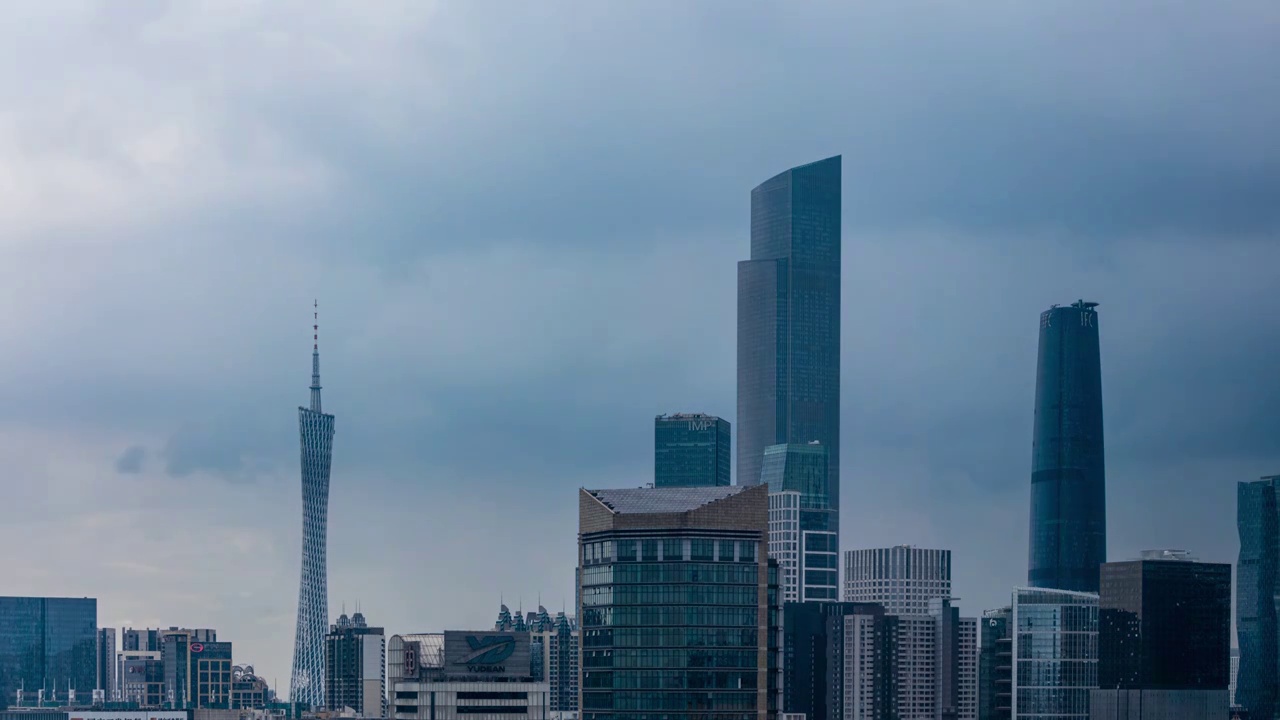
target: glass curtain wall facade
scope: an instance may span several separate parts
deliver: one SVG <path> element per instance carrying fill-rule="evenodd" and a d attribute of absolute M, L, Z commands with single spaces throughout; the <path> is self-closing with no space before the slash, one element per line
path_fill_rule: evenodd
<path fill-rule="evenodd" d="M 731 430 L 729 422 L 719 417 L 702 414 L 659 415 L 655 419 L 655 487 L 727 486 L 731 484 Z"/>
<path fill-rule="evenodd" d="M 1019 588 L 1014 591 L 1010 622 L 1012 626 L 1012 715 L 1015 720 L 1036 718 L 1046 720 L 1084 720 L 1090 717 L 1090 692 L 1098 687 L 1098 594 L 1034 588 Z"/>
<path fill-rule="evenodd" d="M 76 691 L 77 701 L 88 702 L 97 684 L 97 631 L 96 598 L 0 597 L 0 690 L 5 704 L 16 704 L 19 689 L 24 690 L 22 704 L 34 704 L 42 689 L 46 699 L 67 698 L 69 689 Z"/>
<path fill-rule="evenodd" d="M 738 428 L 737 474 L 739 486 L 759 484 L 765 448 L 776 444 L 819 442 L 828 449 L 828 504 L 837 517 L 839 509 L 839 456 L 841 240 L 841 157 L 837 156 L 785 171 L 751 190 L 751 258 L 738 264 L 737 424 Z"/>
<path fill-rule="evenodd" d="M 580 491 L 580 627 L 582 651 L 581 713 L 584 720 L 765 720 L 773 715 L 779 669 L 776 658 L 777 611 L 770 607 L 769 563 L 766 556 L 767 494 L 764 488 L 726 487 Z"/>
<path fill-rule="evenodd" d="M 1001 608 L 985 612 L 980 624 L 978 716 L 981 720 L 1011 720 L 1012 676 L 1012 638 L 1010 631 L 1011 608 Z"/>
<path fill-rule="evenodd" d="M 1271 720 L 1280 708 L 1277 702 L 1280 691 L 1280 668 L 1277 663 L 1280 652 L 1280 625 L 1277 621 L 1276 597 L 1280 597 L 1280 502 L 1280 476 L 1268 476 L 1256 481 L 1238 483 L 1238 528 L 1240 549 L 1237 566 L 1236 615 L 1239 657 L 1236 687 L 1236 703 L 1248 709 L 1251 720 Z"/>
<path fill-rule="evenodd" d="M 1041 314 L 1034 422 L 1028 584 L 1035 587 L 1097 593 L 1100 565 L 1106 561 L 1105 464 L 1097 304 L 1082 300 L 1067 307 L 1054 306 Z"/>
<path fill-rule="evenodd" d="M 824 447 L 817 443 L 785 444 L 771 446 L 765 450 L 760 482 L 770 488 L 770 556 L 779 562 L 784 602 L 835 601 L 839 597 L 836 517 L 828 502 L 827 452 Z"/>

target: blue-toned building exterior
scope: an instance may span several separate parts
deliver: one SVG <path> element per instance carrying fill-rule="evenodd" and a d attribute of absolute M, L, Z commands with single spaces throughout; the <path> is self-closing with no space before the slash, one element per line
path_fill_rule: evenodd
<path fill-rule="evenodd" d="M 1028 583 L 1034 587 L 1097 593 L 1099 588 L 1099 568 L 1106 560 L 1105 468 L 1100 354 L 1097 303 L 1080 301 L 1068 307 L 1055 306 L 1041 314 L 1034 422 Z"/>
<path fill-rule="evenodd" d="M 310 407 L 299 407 L 303 543 L 294 654 L 290 688 L 290 701 L 312 707 L 322 707 L 326 700 L 326 638 L 329 628 L 327 608 L 327 511 L 335 416 L 322 411 L 317 331 L 316 343 L 313 347 L 313 366 Z"/>
<path fill-rule="evenodd" d="M 581 720 L 768 720 L 776 715 L 780 692 L 779 644 L 781 637 L 775 564 L 767 560 L 767 488 L 730 487 L 581 490 L 579 497 L 580 626 L 582 655 Z"/>
<path fill-rule="evenodd" d="M 1099 598 L 1097 594 L 1037 588 L 1016 588 L 1010 610 L 1012 669 L 1011 713 L 1013 720 L 1087 720 L 1090 716 L 1090 695 L 1098 686 Z"/>
<path fill-rule="evenodd" d="M 751 193 L 751 259 L 738 263 L 737 422 L 737 477 L 739 486 L 759 484 L 765 448 L 779 444 L 820 442 L 828 452 L 828 502 L 838 518 L 840 473 L 839 430 L 841 307 L 841 157 L 837 156 L 785 171 L 757 186 Z"/>
<path fill-rule="evenodd" d="M 669 415 L 660 415 L 655 418 L 655 487 L 670 487 L 727 486 L 731 484 L 731 428 L 729 422 L 719 417 L 700 413 L 678 413 Z"/>
<path fill-rule="evenodd" d="M 17 691 L 23 689 L 23 705 L 35 704 L 42 688 L 46 699 L 58 698 L 65 701 L 69 689 L 75 690 L 77 702 L 88 702 L 97 684 L 97 631 L 96 598 L 0 597 L 0 688 L 5 706 L 17 704 Z"/>
<path fill-rule="evenodd" d="M 1277 621 L 1276 600 L 1280 592 L 1280 476 L 1268 476 L 1256 481 L 1238 483 L 1238 529 L 1240 548 L 1237 567 L 1236 614 L 1239 665 L 1236 682 L 1235 703 L 1247 709 L 1250 720 L 1272 720 L 1280 714 L 1280 668 L 1277 663 L 1280 652 L 1280 625 Z"/>
<path fill-rule="evenodd" d="M 828 456 L 825 448 L 818 443 L 773 445 L 765 449 L 760 482 L 770 488 L 770 556 L 779 563 L 783 602 L 834 601 L 839 599 L 838 569 L 839 563 L 836 516 L 828 501 Z"/>

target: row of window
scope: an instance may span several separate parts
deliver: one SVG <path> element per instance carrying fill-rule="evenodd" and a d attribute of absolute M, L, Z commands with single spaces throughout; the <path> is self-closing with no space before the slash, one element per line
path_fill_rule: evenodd
<path fill-rule="evenodd" d="M 583 668 L 643 668 L 666 669 L 693 668 L 755 668 L 759 657 L 755 649 L 736 650 L 731 649 L 617 649 L 613 650 L 592 650 L 583 652 Z"/>
<path fill-rule="evenodd" d="M 757 696 L 755 692 L 728 691 L 722 692 L 643 692 L 621 691 L 589 692 L 583 691 L 583 710 L 600 709 L 650 711 L 671 711 L 686 712 L 732 710 L 752 710 L 756 708 Z"/>
<path fill-rule="evenodd" d="M 755 586 L 735 586 L 707 584 L 672 585 L 668 584 L 630 585 L 587 587 L 582 590 L 582 602 L 584 606 L 629 605 L 664 605 L 679 604 L 702 605 L 739 605 L 754 606 L 759 604 L 759 588 Z"/>
<path fill-rule="evenodd" d="M 746 607 L 728 608 L 712 606 L 661 606 L 655 607 L 628 606 L 583 609 L 582 628 L 605 627 L 646 627 L 669 626 L 718 627 L 755 627 L 758 623 L 758 612 L 756 607 Z"/>
<path fill-rule="evenodd" d="M 585 568 L 582 573 L 582 586 L 653 583 L 697 583 L 754 585 L 758 584 L 759 564 L 740 564 L 726 565 L 690 562 L 686 563 L 663 563 L 597 566 Z"/>
<path fill-rule="evenodd" d="M 744 671 L 737 670 L 723 671 L 643 670 L 623 671 L 595 671 L 584 673 L 584 689 L 654 689 L 665 690 L 696 689 L 705 690 L 754 689 L 758 687 L 758 674 L 756 670 Z"/>
<path fill-rule="evenodd" d="M 584 631 L 584 647 L 756 647 L 758 643 L 758 632 L 756 628 L 728 629 L 706 628 L 614 628 Z"/>
<path fill-rule="evenodd" d="M 581 549 L 583 566 L 615 562 L 646 562 L 705 561 L 755 563 L 757 559 L 757 542 L 745 540 L 717 540 L 705 538 L 665 538 L 661 539 L 629 539 L 598 541 L 583 544 Z"/>

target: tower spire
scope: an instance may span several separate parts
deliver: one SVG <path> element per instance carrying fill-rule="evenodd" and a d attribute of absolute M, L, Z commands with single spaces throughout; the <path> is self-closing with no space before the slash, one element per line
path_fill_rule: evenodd
<path fill-rule="evenodd" d="M 322 412 L 321 397 L 321 391 L 318 348 L 318 300 L 314 300 L 313 305 L 313 363 L 312 380 L 310 388 L 311 392 L 311 402 L 310 409 L 317 413 Z"/>

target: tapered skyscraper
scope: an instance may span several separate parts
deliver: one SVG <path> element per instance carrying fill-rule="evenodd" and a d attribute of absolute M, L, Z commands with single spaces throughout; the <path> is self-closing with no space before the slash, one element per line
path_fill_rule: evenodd
<path fill-rule="evenodd" d="M 299 407 L 303 525 L 302 558 L 294 657 L 289 700 L 322 707 L 325 700 L 325 640 L 328 629 L 327 598 L 327 509 L 334 428 L 334 415 L 322 413 L 317 324 L 314 328 L 313 362 L 310 407 Z"/>
<path fill-rule="evenodd" d="M 1099 337 L 1097 303 L 1080 301 L 1068 307 L 1055 306 L 1041 314 L 1034 423 L 1028 584 L 1034 587 L 1098 593 L 1100 565 L 1106 561 L 1105 471 Z"/>
<path fill-rule="evenodd" d="M 737 481 L 740 486 L 760 483 L 765 448 L 776 445 L 819 443 L 827 451 L 827 498 L 831 511 L 832 531 L 838 531 L 840 464 L 839 446 L 841 246 L 841 156 L 837 156 L 785 171 L 759 185 L 751 192 L 751 258 L 738 265 L 737 425 L 738 429 Z"/>

